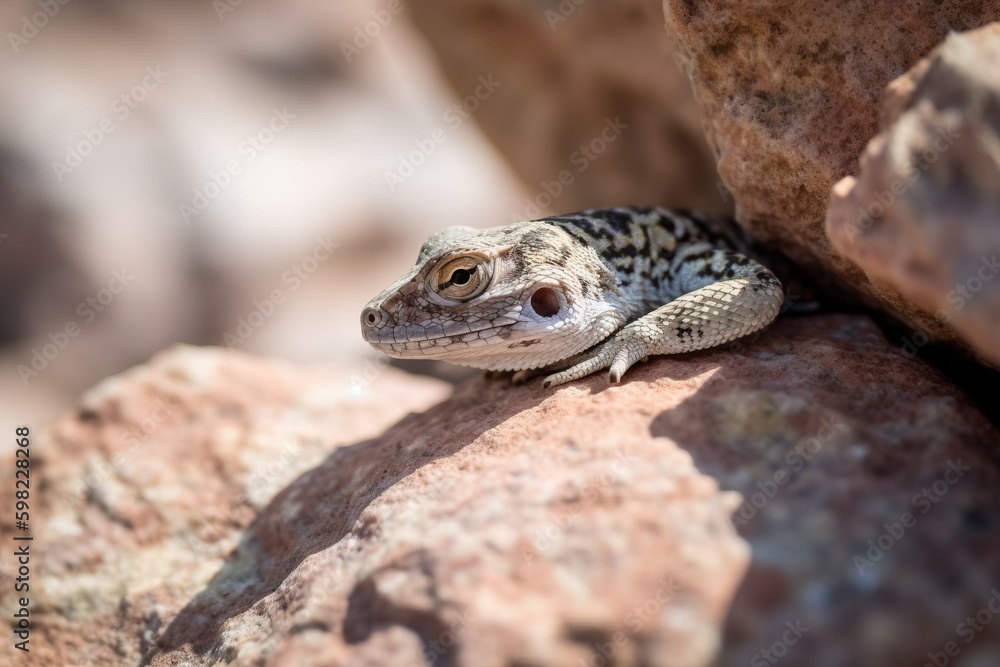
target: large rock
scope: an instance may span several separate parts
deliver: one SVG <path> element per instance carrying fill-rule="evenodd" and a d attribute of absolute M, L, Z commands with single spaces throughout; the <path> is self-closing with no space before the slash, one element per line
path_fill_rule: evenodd
<path fill-rule="evenodd" d="M 982 356 L 1000 365 L 1000 154 L 1000 23 L 971 32 L 952 35 L 935 51 L 890 85 L 883 107 L 882 132 L 869 143 L 862 157 L 859 177 L 846 177 L 834 187 L 826 228 L 837 251 L 858 264 L 875 284 L 886 285 L 935 316 L 938 321 L 955 329 Z M 926 333 L 917 330 L 912 337 L 919 343 L 930 339 Z"/>
<path fill-rule="evenodd" d="M 597 376 L 551 391 L 479 379 L 462 386 L 456 396 L 369 439 L 390 419 L 444 398 L 443 386 L 370 367 L 352 374 L 291 368 L 230 353 L 181 349 L 101 385 L 36 444 L 43 514 L 34 571 L 46 584 L 34 610 L 37 665 L 116 665 L 233 665 L 668 666 L 747 665 L 780 655 L 783 665 L 915 665 L 955 640 L 967 665 L 997 664 L 1000 623 L 985 624 L 968 645 L 956 627 L 985 607 L 1000 581 L 1000 494 L 996 453 L 998 434 L 962 393 L 922 362 L 901 356 L 863 316 L 826 316 L 783 320 L 759 335 L 717 351 L 655 360 L 632 370 L 618 387 Z M 9 589 L 3 588 L 3 615 L 10 619 Z"/>
<path fill-rule="evenodd" d="M 537 218 L 547 211 L 559 213 L 599 205 L 654 204 L 695 207 L 724 213 L 732 208 L 720 196 L 713 163 L 686 77 L 676 63 L 673 41 L 664 33 L 660 0 L 626 0 L 614 3 L 555 0 L 528 3 L 521 0 L 421 0 L 407 5 L 460 99 L 480 89 L 481 77 L 491 77 L 501 84 L 484 103 L 472 99 L 473 117 L 525 182 L 531 194 L 522 207 L 509 213 L 515 219 Z"/>
<path fill-rule="evenodd" d="M 136 665 L 177 612 L 206 585 L 233 550 L 245 528 L 282 488 L 337 449 L 376 435 L 408 412 L 423 410 L 446 397 L 451 389 L 443 382 L 412 377 L 375 362 L 344 370 L 296 368 L 221 350 L 178 347 L 155 358 L 152 363 L 104 381 L 83 396 L 78 410 L 58 421 L 46 434 L 34 434 L 32 481 L 33 550 L 30 664 L 58 666 Z M 9 621 L 15 608 L 12 583 L 18 563 L 0 556 L 0 607 Z M 10 545 L 10 523 L 0 525 L 4 545 Z M 21 656 L 6 640 L 0 654 Z M 2 469 L 13 469 L 5 458 Z"/>
<path fill-rule="evenodd" d="M 932 0 L 892 3 L 867 0 L 827 3 L 799 0 L 792 2 L 742 2 L 738 0 L 665 0 L 666 20 L 692 82 L 722 181 L 734 196 L 740 222 L 762 240 L 784 250 L 833 291 L 883 308 L 942 340 L 957 338 L 956 332 L 885 282 L 873 283 L 856 264 L 832 250 L 824 228 L 831 186 L 854 170 L 866 142 L 878 131 L 879 101 L 887 85 L 935 47 L 951 30 L 964 31 L 1000 19 L 1000 4 L 993 2 L 944 3 Z"/>

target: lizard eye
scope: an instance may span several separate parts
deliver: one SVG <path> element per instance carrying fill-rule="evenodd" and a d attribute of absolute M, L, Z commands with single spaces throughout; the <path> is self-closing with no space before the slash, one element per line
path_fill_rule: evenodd
<path fill-rule="evenodd" d="M 472 273 L 476 271 L 474 267 L 471 271 L 466 269 L 458 269 L 453 272 L 450 279 L 450 282 L 456 285 L 464 285 L 468 283 L 472 276 Z"/>
<path fill-rule="evenodd" d="M 437 293 L 445 297 L 456 299 L 468 299 L 480 293 L 485 287 L 487 283 L 485 266 L 483 258 L 476 256 L 463 256 L 446 261 L 434 271 L 432 286 Z"/>

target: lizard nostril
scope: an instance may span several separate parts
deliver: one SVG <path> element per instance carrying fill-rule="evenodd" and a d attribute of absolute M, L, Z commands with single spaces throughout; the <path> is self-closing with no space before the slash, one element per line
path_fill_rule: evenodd
<path fill-rule="evenodd" d="M 534 292 L 530 300 L 531 306 L 538 315 L 542 317 L 551 317 L 557 314 L 560 310 L 560 305 L 558 297 L 554 289 L 548 288 L 540 288 Z"/>
<path fill-rule="evenodd" d="M 364 311 L 362 317 L 364 323 L 369 326 L 372 327 L 378 324 L 382 318 L 380 309 L 369 308 Z"/>

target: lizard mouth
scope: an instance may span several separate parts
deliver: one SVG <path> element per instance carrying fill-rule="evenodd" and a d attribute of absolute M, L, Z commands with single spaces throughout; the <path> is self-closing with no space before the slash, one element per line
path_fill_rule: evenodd
<path fill-rule="evenodd" d="M 513 323 L 496 324 L 488 321 L 482 321 L 474 325 L 470 325 L 460 322 L 451 322 L 444 325 L 438 324 L 426 326 L 416 325 L 375 328 L 368 329 L 366 333 L 366 341 L 375 348 L 386 353 L 411 351 L 422 352 L 435 348 L 448 349 L 481 347 L 489 344 L 490 339 L 510 337 L 507 332 Z"/>

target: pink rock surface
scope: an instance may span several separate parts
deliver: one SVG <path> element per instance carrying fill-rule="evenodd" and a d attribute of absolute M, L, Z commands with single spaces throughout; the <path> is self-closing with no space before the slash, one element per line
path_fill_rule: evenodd
<path fill-rule="evenodd" d="M 653 361 L 633 369 L 620 386 L 596 376 L 552 391 L 481 378 L 466 383 L 450 400 L 443 385 L 382 370 L 365 386 L 359 373 L 299 369 L 221 351 L 179 349 L 97 387 L 38 444 L 45 454 L 38 471 L 46 500 L 38 574 L 46 583 L 35 612 L 40 665 L 428 665 L 659 665 L 672 667 L 747 664 L 763 650 L 781 651 L 786 665 L 914 665 L 956 637 L 956 626 L 985 605 L 1000 579 L 1000 502 L 996 457 L 998 434 L 961 392 L 920 361 L 904 358 L 863 316 L 786 317 L 762 334 L 720 350 Z M 1000 625 L 985 626 L 963 655 L 989 660 L 1000 641 Z M 162 404 L 173 407 L 123 460 L 127 436 Z M 906 512 L 914 518 L 881 554 L 869 551 Z M 77 498 L 79 480 L 109 465 L 113 470 Z M 427 408 L 382 431 L 407 410 Z"/>
<path fill-rule="evenodd" d="M 209 581 L 238 542 L 241 533 L 284 486 L 306 470 L 320 463 L 333 449 L 377 434 L 409 411 L 423 410 L 451 393 L 446 383 L 409 376 L 373 362 L 350 369 L 306 369 L 217 349 L 178 347 L 157 356 L 149 363 L 102 382 L 84 395 L 78 409 L 33 438 L 34 576 L 42 585 L 33 588 L 33 619 L 37 619 L 29 656 L 31 665 L 136 665 L 172 616 Z M 14 603 L 12 586 L 0 586 L 0 605 L 7 619 Z M 0 580 L 13 576 L 18 565 L 12 559 L 0 558 Z M 0 531 L 8 545 L 12 518 L 5 515 Z M 5 641 L 0 656 L 22 657 Z"/>

